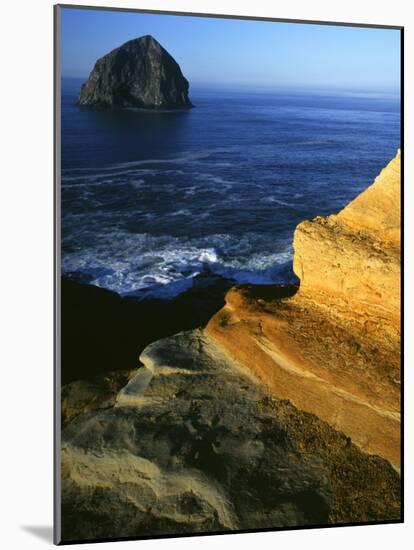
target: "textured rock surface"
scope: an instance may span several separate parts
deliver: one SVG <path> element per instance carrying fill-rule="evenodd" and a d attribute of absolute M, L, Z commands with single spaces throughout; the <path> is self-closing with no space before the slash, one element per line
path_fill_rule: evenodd
<path fill-rule="evenodd" d="M 61 399 L 61 416 L 62 426 L 65 426 L 77 416 L 98 409 L 103 409 L 111 407 L 115 404 L 118 392 L 128 383 L 131 377 L 135 376 L 137 370 L 129 371 L 124 371 L 119 371 L 109 372 L 100 376 L 96 376 L 90 380 L 79 380 L 66 384 L 62 386 Z"/>
<path fill-rule="evenodd" d="M 290 400 L 299 409 L 313 413 L 347 435 L 364 451 L 384 457 L 398 469 L 400 460 L 400 252 L 399 230 L 400 182 L 400 154 L 381 172 L 374 184 L 337 215 L 304 222 L 297 227 L 294 239 L 294 269 L 301 281 L 299 291 L 272 287 L 241 287 L 230 290 L 226 297 L 226 305 L 208 324 L 206 332 L 235 358 L 258 377 L 276 396 Z"/>
<path fill-rule="evenodd" d="M 62 433 L 62 507 L 63 537 L 65 541 L 98 538 L 274 527 L 399 518 L 399 477 L 385 460 L 364 455 L 347 438 L 313 416 L 298 411 L 289 403 L 270 398 L 261 386 L 205 336 L 201 329 L 176 335 L 151 344 L 140 357 L 144 365 L 112 399 L 112 406 L 102 410 L 91 403 L 88 412 L 78 415 Z M 71 398 L 68 394 L 67 407 L 72 411 Z"/>
<path fill-rule="evenodd" d="M 78 104 L 103 108 L 112 107 L 122 108 L 133 107 L 152 109 L 170 109 L 192 107 L 188 95 L 189 85 L 179 66 L 169 53 L 151 36 L 147 35 L 142 37 L 129 41 L 101 58 L 97 61 L 86 83 L 82 85 Z"/>
<path fill-rule="evenodd" d="M 322 297 L 319 301 L 334 301 L 345 306 L 348 310 L 348 315 L 358 315 L 362 311 L 369 312 L 376 318 L 398 326 L 400 314 L 400 151 L 397 156 L 384 168 L 373 184 L 338 214 L 324 218 L 318 217 L 313 220 L 302 222 L 296 229 L 294 239 L 294 269 L 301 281 L 301 294 L 310 294 L 323 293 L 327 298 Z"/>

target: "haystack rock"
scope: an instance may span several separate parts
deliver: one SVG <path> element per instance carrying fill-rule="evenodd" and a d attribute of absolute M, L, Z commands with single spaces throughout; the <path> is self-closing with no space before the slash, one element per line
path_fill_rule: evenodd
<path fill-rule="evenodd" d="M 182 73 L 180 67 L 170 54 L 150 34 L 142 37 L 129 41 L 104 56 L 97 61 L 86 83 L 82 85 L 78 101 L 79 105 L 103 108 L 125 108 L 166 109 L 188 108 L 192 106 L 188 96 L 189 83 Z"/>
<path fill-rule="evenodd" d="M 226 306 L 209 321 L 206 332 L 246 368 L 261 380 L 276 397 L 290 400 L 299 409 L 312 413 L 344 433 L 365 452 L 386 458 L 398 471 L 400 462 L 400 158 L 399 151 L 396 156 L 380 174 L 372 185 L 338 214 L 303 222 L 296 228 L 294 239 L 294 271 L 300 279 L 300 290 L 293 288 L 244 286 L 230 290 L 226 297 Z"/>

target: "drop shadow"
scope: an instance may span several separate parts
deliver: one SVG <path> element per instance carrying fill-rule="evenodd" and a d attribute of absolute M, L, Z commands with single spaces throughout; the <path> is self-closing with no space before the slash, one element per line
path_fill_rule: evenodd
<path fill-rule="evenodd" d="M 20 527 L 21 529 L 46 542 L 53 544 L 53 528 L 52 526 L 24 525 Z"/>

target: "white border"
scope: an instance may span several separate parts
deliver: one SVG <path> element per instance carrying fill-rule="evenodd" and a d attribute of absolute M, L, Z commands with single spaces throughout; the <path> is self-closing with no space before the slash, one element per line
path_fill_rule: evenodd
<path fill-rule="evenodd" d="M 1 489 L 2 545 L 8 549 L 24 549 L 52 543 L 43 539 L 52 525 L 53 482 L 53 376 L 53 131 L 53 13 L 51 0 L 20 0 L 2 5 L 1 53 L 2 165 L 0 232 L 2 247 L 2 259 L 0 272 L 1 312 L 1 421 L 2 451 L 0 455 L 2 478 Z M 397 25 L 405 25 L 406 83 L 405 153 L 406 163 L 406 376 L 406 525 L 343 528 L 182 539 L 113 543 L 107 548 L 126 548 L 139 544 L 141 548 L 188 548 L 195 543 L 220 550 L 230 545 L 246 548 L 260 544 L 265 550 L 274 546 L 323 550 L 371 547 L 382 549 L 409 547 L 408 540 L 414 538 L 412 488 L 413 437 L 410 420 L 413 416 L 413 403 L 411 399 L 413 354 L 410 342 L 413 323 L 412 306 L 414 273 L 410 242 L 414 232 L 412 209 L 414 205 L 412 146 L 414 121 L 409 98 L 414 97 L 412 52 L 414 48 L 414 21 L 407 0 L 351 0 L 336 2 L 321 0 L 293 0 L 281 3 L 271 0 L 221 0 L 83 1 L 77 0 L 76 4 L 273 17 Z M 85 549 L 96 545 L 82 545 Z"/>

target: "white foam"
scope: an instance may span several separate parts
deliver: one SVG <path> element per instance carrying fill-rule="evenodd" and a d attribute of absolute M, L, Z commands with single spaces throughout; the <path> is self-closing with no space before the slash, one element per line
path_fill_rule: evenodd
<path fill-rule="evenodd" d="M 62 173 L 73 172 L 94 172 L 99 171 L 99 173 L 122 169 L 123 168 L 129 168 L 154 164 L 158 165 L 161 164 L 178 164 L 200 160 L 210 157 L 214 153 L 218 153 L 226 150 L 217 147 L 216 149 L 206 150 L 196 152 L 186 151 L 175 157 L 167 158 L 160 158 L 137 160 L 125 162 L 117 163 L 104 167 L 92 167 L 70 168 L 62 169 Z"/>
<path fill-rule="evenodd" d="M 217 263 L 218 259 L 216 252 L 212 249 L 206 249 L 208 250 L 204 250 L 198 255 L 198 260 L 202 262 L 213 263 Z"/>
<path fill-rule="evenodd" d="M 143 179 L 138 179 L 138 180 L 130 182 L 131 186 L 136 189 L 140 189 L 145 184 L 145 180 Z"/>
<path fill-rule="evenodd" d="M 181 209 L 179 210 L 169 214 L 168 215 L 172 217 L 181 216 L 191 216 L 192 214 L 190 210 L 188 209 Z"/>
<path fill-rule="evenodd" d="M 294 208 L 295 206 L 294 204 L 275 198 L 277 197 L 272 196 L 268 196 L 261 199 L 261 202 L 276 204 L 278 204 L 282 206 L 285 206 Z"/>
<path fill-rule="evenodd" d="M 202 272 L 208 267 L 212 272 L 242 283 L 250 282 L 271 283 L 277 279 L 279 266 L 292 260 L 292 251 L 290 243 L 271 254 L 258 251 L 255 244 L 256 234 L 246 235 L 240 238 L 225 234 L 218 234 L 198 239 L 181 239 L 164 236 L 156 237 L 144 233 L 133 234 L 118 230 L 108 234 L 94 235 L 93 245 L 63 255 L 62 266 L 64 272 L 83 272 L 93 277 L 92 284 L 114 290 L 121 294 L 128 294 L 140 291 L 165 297 L 171 297 L 191 287 L 193 277 Z"/>
<path fill-rule="evenodd" d="M 115 182 L 113 178 L 123 176 L 155 175 L 160 171 L 152 169 L 142 169 L 138 170 L 129 170 L 119 171 L 115 173 L 108 174 L 102 173 L 97 173 L 81 176 L 62 176 L 62 185 L 67 187 L 71 186 L 75 187 L 85 185 L 97 186 L 108 183 L 115 183 L 119 185 L 130 183 L 128 180 L 119 180 Z M 69 181 L 79 182 L 74 184 L 66 183 Z"/>

